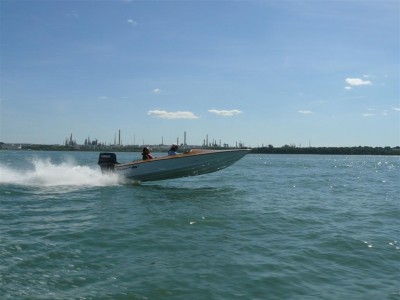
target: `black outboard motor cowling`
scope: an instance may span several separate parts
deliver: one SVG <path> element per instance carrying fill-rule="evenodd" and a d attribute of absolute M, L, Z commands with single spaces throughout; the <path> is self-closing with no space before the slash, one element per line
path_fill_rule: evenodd
<path fill-rule="evenodd" d="M 98 165 L 100 166 L 102 173 L 109 173 L 114 171 L 114 165 L 117 164 L 117 158 L 115 153 L 100 153 L 99 156 Z"/>

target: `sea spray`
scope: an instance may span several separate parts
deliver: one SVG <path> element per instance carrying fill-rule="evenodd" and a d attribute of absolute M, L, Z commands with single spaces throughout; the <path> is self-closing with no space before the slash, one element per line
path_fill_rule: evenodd
<path fill-rule="evenodd" d="M 123 179 L 115 174 L 107 174 L 103 175 L 97 167 L 92 167 L 85 165 L 79 165 L 70 159 L 67 159 L 60 163 L 54 163 L 48 158 L 44 159 L 32 159 L 31 163 L 31 168 L 27 170 L 14 169 L 8 165 L 0 164 L 0 184 L 11 184 L 48 187 L 61 186 L 109 186 L 124 183 Z"/>

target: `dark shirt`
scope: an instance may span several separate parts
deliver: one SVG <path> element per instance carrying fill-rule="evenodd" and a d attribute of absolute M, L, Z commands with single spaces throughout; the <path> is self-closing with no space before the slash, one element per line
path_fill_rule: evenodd
<path fill-rule="evenodd" d="M 177 154 L 177 152 L 171 149 L 168 151 L 168 156 L 178 155 Z"/>

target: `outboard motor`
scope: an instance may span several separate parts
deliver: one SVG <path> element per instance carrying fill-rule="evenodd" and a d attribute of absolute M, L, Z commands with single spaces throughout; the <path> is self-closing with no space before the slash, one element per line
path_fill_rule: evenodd
<path fill-rule="evenodd" d="M 117 164 L 117 160 L 116 155 L 115 153 L 100 153 L 99 156 L 98 164 L 100 167 L 103 174 L 105 173 L 109 173 L 114 171 L 114 165 Z"/>

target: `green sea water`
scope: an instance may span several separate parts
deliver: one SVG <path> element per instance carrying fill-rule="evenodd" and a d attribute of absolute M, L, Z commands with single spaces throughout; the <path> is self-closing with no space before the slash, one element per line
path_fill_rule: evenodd
<path fill-rule="evenodd" d="M 98 152 L 65 152 L 1 151 L 0 156 L 0 299 L 400 299 L 400 157 L 374 156 L 264 155 L 249 154 L 226 170 L 202 176 L 139 184 L 130 182 L 116 176 L 102 176 L 96 164 Z M 118 153 L 119 161 L 132 160 L 140 156 L 136 153 Z"/>

